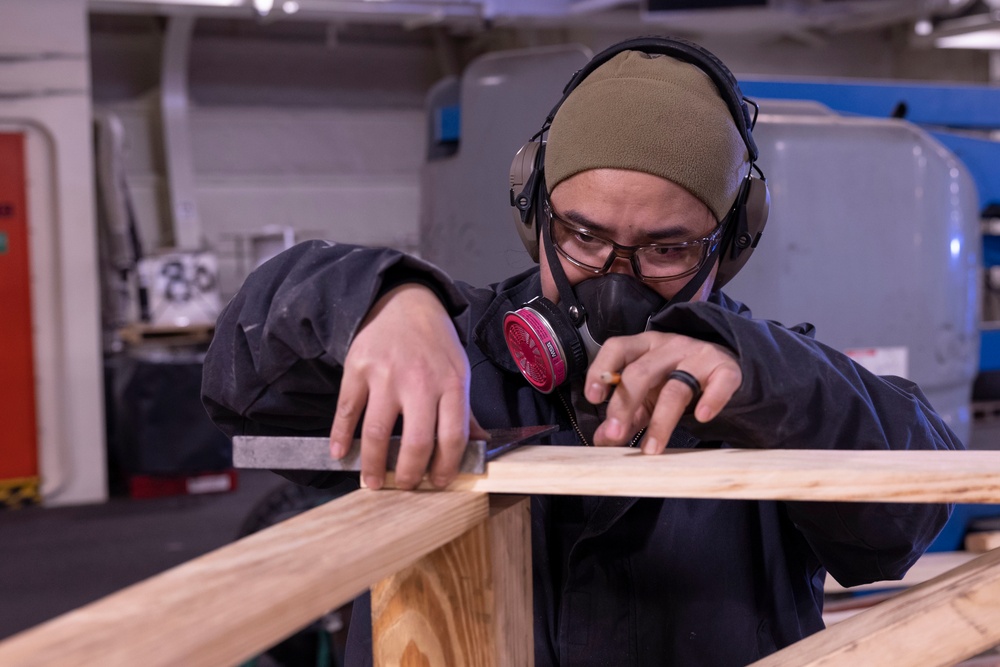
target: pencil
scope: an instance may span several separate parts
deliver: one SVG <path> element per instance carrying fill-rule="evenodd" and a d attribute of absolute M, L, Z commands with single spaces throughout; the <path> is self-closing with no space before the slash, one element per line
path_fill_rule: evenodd
<path fill-rule="evenodd" d="M 600 374 L 599 378 L 602 383 L 610 385 L 618 385 L 621 381 L 621 374 L 618 372 L 604 372 Z"/>

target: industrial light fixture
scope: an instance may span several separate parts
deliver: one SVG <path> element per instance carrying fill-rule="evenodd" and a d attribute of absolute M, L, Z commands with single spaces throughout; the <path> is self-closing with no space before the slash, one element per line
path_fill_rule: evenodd
<path fill-rule="evenodd" d="M 995 9 L 991 1 L 990 10 L 957 18 L 934 22 L 923 20 L 914 23 L 915 42 L 940 48 L 992 50 L 1000 50 L 1000 9 Z"/>
<path fill-rule="evenodd" d="M 935 45 L 940 48 L 970 49 L 991 50 L 1000 50 L 1000 27 L 964 34 L 939 37 L 935 39 Z"/>
<path fill-rule="evenodd" d="M 189 7 L 240 7 L 246 5 L 246 0 L 90 0 L 89 4 L 92 9 L 102 9 L 105 5 L 112 9 L 121 6 L 127 6 L 131 5 L 136 6 L 146 5 L 151 6 L 168 6 L 173 5 Z"/>

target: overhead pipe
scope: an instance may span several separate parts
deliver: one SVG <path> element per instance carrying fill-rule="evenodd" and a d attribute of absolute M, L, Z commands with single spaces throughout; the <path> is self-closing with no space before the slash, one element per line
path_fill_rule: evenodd
<path fill-rule="evenodd" d="M 196 17 L 192 15 L 181 16 L 173 16 L 168 19 L 163 51 L 161 75 L 161 105 L 167 186 L 169 194 L 169 214 L 173 236 L 173 247 L 184 250 L 199 250 L 204 243 L 196 199 L 192 146 L 190 134 L 188 81 L 188 65 L 190 48 Z"/>

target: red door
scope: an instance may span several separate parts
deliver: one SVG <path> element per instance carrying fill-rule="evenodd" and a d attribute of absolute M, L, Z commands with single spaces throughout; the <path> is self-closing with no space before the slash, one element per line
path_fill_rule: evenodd
<path fill-rule="evenodd" d="M 23 133 L 0 133 L 0 505 L 15 505 L 37 499 L 38 489 L 38 457 L 32 333 L 25 167 L 25 143 Z"/>

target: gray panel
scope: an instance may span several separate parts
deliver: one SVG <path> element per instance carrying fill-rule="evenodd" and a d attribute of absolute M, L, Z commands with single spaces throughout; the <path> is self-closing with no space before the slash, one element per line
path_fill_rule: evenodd
<path fill-rule="evenodd" d="M 762 115 L 754 133 L 772 195 L 771 214 L 761 244 L 746 267 L 725 290 L 752 307 L 755 316 L 791 324 L 806 320 L 816 325 L 820 340 L 840 350 L 876 351 L 906 349 L 907 364 L 890 364 L 889 374 L 905 375 L 919 384 L 937 410 L 967 443 L 969 432 L 969 404 L 978 355 L 978 302 L 980 239 L 975 186 L 964 165 L 934 139 L 907 121 L 833 116 Z"/>
<path fill-rule="evenodd" d="M 516 152 L 538 130 L 574 72 L 589 61 L 589 52 L 579 45 L 502 52 L 482 56 L 469 65 L 461 79 L 461 136 L 459 150 L 453 157 L 435 160 L 425 166 L 423 175 L 421 225 L 421 255 L 439 265 L 455 278 L 479 285 L 497 281 L 533 266 L 516 233 L 509 198 L 509 167 Z"/>

